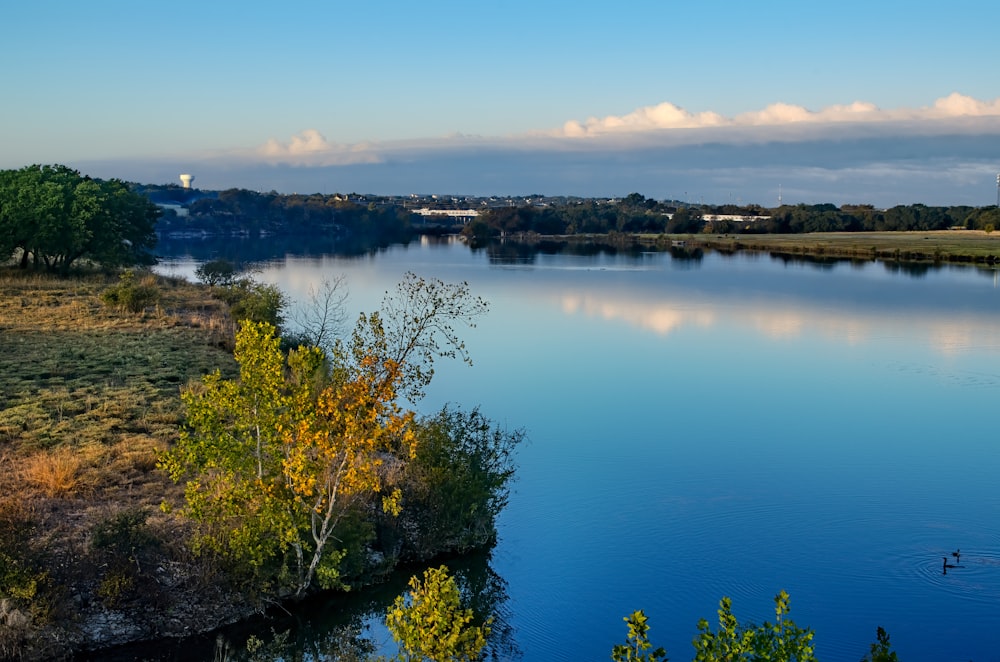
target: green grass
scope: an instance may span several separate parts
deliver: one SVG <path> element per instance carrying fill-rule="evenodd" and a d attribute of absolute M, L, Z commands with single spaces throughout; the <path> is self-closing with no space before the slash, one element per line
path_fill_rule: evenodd
<path fill-rule="evenodd" d="M 0 536 L 0 558 L 20 559 L 14 578 L 23 585 L 38 582 L 39 594 L 16 603 L 20 613 L 31 615 L 31 628 L 44 626 L 42 617 L 73 619 L 73 603 L 59 596 L 88 593 L 113 581 L 106 558 L 99 563 L 87 542 L 101 522 L 128 508 L 149 512 L 149 533 L 164 543 L 158 550 L 165 560 L 185 558 L 186 524 L 176 515 L 159 511 L 161 502 L 181 504 L 181 489 L 156 467 L 157 457 L 178 438 L 183 415 L 180 393 L 182 386 L 217 368 L 232 376 L 237 368 L 232 356 L 233 324 L 225 304 L 213 298 L 209 289 L 183 281 L 143 274 L 141 282 L 160 291 L 154 305 L 134 314 L 102 303 L 101 293 L 120 282 L 116 276 L 85 274 L 66 278 L 0 267 L 0 464 L 0 527 L 22 532 L 16 536 Z M 138 587 L 156 588 L 156 577 L 135 576 Z M 0 583 L 0 599 L 25 591 Z M 7 520 L 5 513 L 17 513 L 27 524 Z"/>
<path fill-rule="evenodd" d="M 67 281 L 3 271 L 0 280 L 0 442 L 20 453 L 66 445 L 115 444 L 128 435 L 143 435 L 156 442 L 168 442 L 175 437 L 181 418 L 179 388 L 190 380 L 218 368 L 232 367 L 232 357 L 225 351 L 230 323 L 226 320 L 225 306 L 209 298 L 202 289 L 168 279 L 158 279 L 166 304 L 140 314 L 123 314 L 104 305 L 99 299 L 101 291 L 114 283 L 94 276 Z"/>
<path fill-rule="evenodd" d="M 1000 262 L 1000 233 L 987 234 L 981 231 L 951 230 L 949 231 L 905 232 L 816 233 L 781 235 L 674 235 L 666 238 L 685 240 L 689 247 L 702 247 L 726 251 L 752 250 L 801 255 L 922 262 L 968 262 L 980 264 L 992 264 Z"/>

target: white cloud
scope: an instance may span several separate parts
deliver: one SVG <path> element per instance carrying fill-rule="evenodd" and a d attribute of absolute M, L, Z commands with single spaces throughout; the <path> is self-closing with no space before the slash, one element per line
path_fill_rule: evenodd
<path fill-rule="evenodd" d="M 956 93 L 937 100 L 931 106 L 912 109 L 884 110 L 869 102 L 858 101 L 845 105 L 835 105 L 816 111 L 800 106 L 781 102 L 772 104 L 762 109 L 728 117 L 710 111 L 693 113 L 668 102 L 640 108 L 621 116 L 607 116 L 603 118 L 590 118 L 584 122 L 571 120 L 550 134 L 568 138 L 593 137 L 614 134 L 644 132 L 658 132 L 675 129 L 703 129 L 725 127 L 778 127 L 796 124 L 814 124 L 818 125 L 847 123 L 868 124 L 883 124 L 888 122 L 917 121 L 930 122 L 961 118 L 1000 118 L 1000 100 L 982 101 Z"/>
<path fill-rule="evenodd" d="M 943 117 L 949 117 L 972 116 L 976 117 L 1000 115 L 1000 98 L 990 101 L 981 101 L 956 93 L 954 93 L 947 97 L 939 99 L 935 102 L 933 108 L 934 114 Z"/>
<path fill-rule="evenodd" d="M 639 131 L 661 129 L 697 128 L 712 126 L 721 126 L 728 122 L 720 115 L 713 112 L 705 112 L 693 114 L 669 102 L 664 102 L 654 106 L 643 107 L 623 116 L 608 116 L 602 119 L 590 118 L 584 123 L 574 120 L 567 121 L 563 128 L 562 136 L 577 137 L 600 134 L 617 131 Z"/>
<path fill-rule="evenodd" d="M 307 129 L 291 137 L 288 143 L 283 143 L 272 137 L 254 151 L 266 161 L 299 165 L 344 165 L 366 163 L 377 163 L 381 161 L 368 144 L 343 145 L 331 143 L 317 129 Z"/>

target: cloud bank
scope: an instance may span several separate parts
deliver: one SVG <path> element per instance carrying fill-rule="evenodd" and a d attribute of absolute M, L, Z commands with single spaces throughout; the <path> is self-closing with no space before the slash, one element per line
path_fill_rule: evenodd
<path fill-rule="evenodd" d="M 195 172 L 199 185 L 212 190 L 237 187 L 284 192 L 357 192 L 377 194 L 439 193 L 478 195 L 512 195 L 536 193 L 590 197 L 625 195 L 635 190 L 649 197 L 695 202 L 776 204 L 780 190 L 783 203 L 867 203 L 882 206 L 917 203 L 986 205 L 995 203 L 996 173 L 1000 171 L 1000 99 L 983 101 L 955 93 L 918 108 L 883 109 L 862 101 L 815 110 L 783 103 L 729 117 L 711 111 L 691 112 L 668 102 L 640 108 L 623 115 L 567 121 L 561 127 L 508 136 L 453 135 L 435 138 L 345 144 L 330 140 L 319 130 L 312 127 L 286 139 L 271 138 L 257 147 L 154 162 L 113 163 L 73 164 L 97 176 L 114 176 L 149 182 L 175 181 L 179 172 Z"/>
<path fill-rule="evenodd" d="M 794 124 L 809 124 L 820 125 L 854 123 L 871 124 L 926 122 L 940 122 L 960 118 L 1000 118 L 1000 99 L 981 101 L 955 92 L 948 96 L 937 100 L 931 106 L 914 109 L 883 110 L 871 103 L 859 101 L 846 105 L 834 105 L 815 112 L 800 106 L 783 103 L 772 104 L 761 110 L 744 113 L 728 118 L 711 111 L 692 113 L 669 102 L 640 108 L 623 116 L 609 116 L 602 118 L 590 118 L 584 122 L 569 120 L 555 135 L 574 138 L 633 132 L 651 132 L 675 129 L 700 129 L 724 127 L 773 127 Z"/>
<path fill-rule="evenodd" d="M 258 158 L 268 163 L 323 166 L 380 163 L 394 158 L 403 159 L 431 151 L 466 151 L 476 149 L 525 149 L 574 151 L 591 148 L 632 148 L 644 146 L 794 142 L 823 139 L 885 136 L 969 134 L 982 131 L 1000 133 L 1000 99 L 985 101 L 954 93 L 925 107 L 884 110 L 871 103 L 858 101 L 845 105 L 834 105 L 817 111 L 785 103 L 776 103 L 759 110 L 728 117 L 712 111 L 692 112 L 669 102 L 639 108 L 625 115 L 567 121 L 561 128 L 500 137 L 485 137 L 457 135 L 419 141 L 389 141 L 374 143 L 342 144 L 331 142 L 316 128 L 306 129 L 284 142 L 271 138 L 245 157 Z"/>

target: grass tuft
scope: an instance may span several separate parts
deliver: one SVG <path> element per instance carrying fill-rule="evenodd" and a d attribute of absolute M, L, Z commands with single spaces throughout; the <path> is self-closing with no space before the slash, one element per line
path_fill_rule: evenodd
<path fill-rule="evenodd" d="M 30 457 L 22 464 L 21 473 L 26 484 L 42 492 L 46 497 L 53 498 L 70 496 L 76 491 L 80 484 L 81 460 L 78 454 L 71 448 L 62 448 L 55 451 L 39 453 Z"/>

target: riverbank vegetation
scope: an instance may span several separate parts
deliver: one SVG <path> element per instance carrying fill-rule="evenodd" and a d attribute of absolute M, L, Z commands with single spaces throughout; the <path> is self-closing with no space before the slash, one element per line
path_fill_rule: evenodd
<path fill-rule="evenodd" d="M 1000 234 L 983 232 L 978 230 L 941 230 L 929 231 L 839 233 L 732 235 L 682 235 L 659 238 L 646 237 L 666 248 L 679 241 L 687 249 L 702 248 L 727 253 L 742 251 L 764 252 L 776 257 L 826 259 L 873 260 L 901 263 L 947 263 L 993 265 L 1000 262 Z"/>
<path fill-rule="evenodd" d="M 380 612 L 397 650 L 392 657 L 377 652 L 392 647 L 367 638 L 355 624 L 337 627 L 335 632 L 323 638 L 337 643 L 329 659 L 375 662 L 439 662 L 520 659 L 521 655 L 515 644 L 507 640 L 511 633 L 502 618 L 504 595 L 502 590 L 498 602 L 495 587 L 471 581 L 467 572 L 452 573 L 445 564 L 410 577 L 405 590 L 380 608 L 373 608 L 373 616 Z M 779 591 L 774 600 L 774 621 L 759 623 L 738 619 L 733 611 L 731 598 L 720 599 L 715 628 L 704 618 L 698 622 L 691 642 L 694 662 L 727 662 L 767 660 L 778 662 L 816 662 L 816 633 L 810 628 L 798 625 L 791 617 L 791 598 L 785 591 Z M 623 617 L 627 633 L 623 643 L 609 645 L 610 659 L 616 662 L 667 662 L 669 653 L 663 646 L 655 647 L 650 620 L 641 609 Z M 255 634 L 250 634 L 243 646 L 221 639 L 218 645 L 225 655 L 217 655 L 217 659 L 248 659 L 234 652 L 244 648 L 257 651 L 267 650 L 267 656 L 249 659 L 294 659 L 301 654 L 289 631 L 280 631 L 264 642 Z M 884 629 L 877 627 L 876 638 L 860 662 L 896 662 L 898 658 Z"/>
<path fill-rule="evenodd" d="M 118 276 L 80 272 L 66 276 L 15 268 L 0 269 L 0 400 L 0 584 L 0 658 L 44 658 L 133 640 L 187 634 L 234 620 L 291 595 L 368 583 L 400 563 L 489 544 L 494 538 L 493 519 L 505 501 L 520 432 L 501 430 L 477 411 L 446 410 L 423 418 L 400 407 L 397 392 L 414 399 L 431 378 L 433 357 L 464 355 L 462 341 L 449 324 L 484 312 L 486 304 L 463 289 L 413 278 L 386 310 L 361 317 L 352 339 L 330 356 L 315 348 L 281 349 L 275 327 L 251 314 L 238 321 L 233 310 L 275 313 L 265 305 L 237 305 L 260 294 L 248 284 L 208 287 L 138 271 Z"/>
<path fill-rule="evenodd" d="M 476 412 L 468 416 L 447 409 L 427 420 L 400 405 L 399 396 L 416 403 L 432 379 L 434 360 L 442 356 L 468 358 L 454 324 L 470 324 L 486 311 L 486 302 L 471 295 L 465 285 L 450 285 L 409 274 L 379 312 L 361 316 L 349 340 L 336 340 L 330 353 L 311 343 L 284 353 L 272 324 L 246 322 L 237 333 L 235 357 L 240 369 L 239 379 L 226 379 L 216 372 L 183 393 L 188 425 L 162 463 L 175 480 L 186 482 L 186 514 L 197 522 L 196 549 L 215 552 L 234 573 L 242 572 L 253 586 L 301 596 L 315 588 L 343 588 L 353 574 L 386 572 L 403 559 L 425 558 L 444 551 L 485 544 L 493 538 L 493 520 L 506 499 L 507 483 L 512 476 L 511 454 L 522 434 L 498 430 Z"/>

